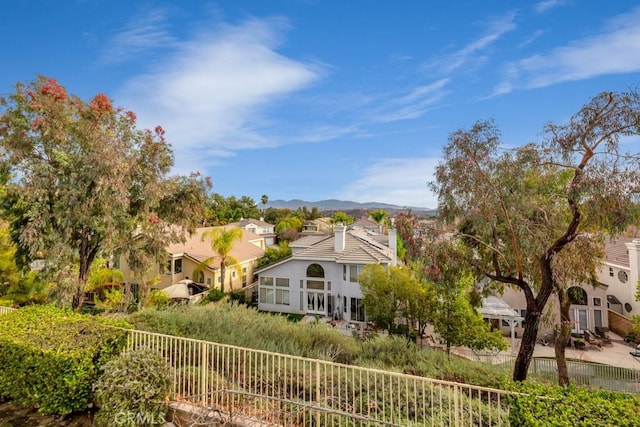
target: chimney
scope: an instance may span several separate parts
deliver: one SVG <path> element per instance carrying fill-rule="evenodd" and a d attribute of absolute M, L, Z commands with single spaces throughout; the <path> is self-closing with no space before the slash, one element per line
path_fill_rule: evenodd
<path fill-rule="evenodd" d="M 397 233 L 395 228 L 390 228 L 388 231 L 388 245 L 392 252 L 392 266 L 396 266 L 397 264 Z"/>
<path fill-rule="evenodd" d="M 336 223 L 334 227 L 335 238 L 334 247 L 335 252 L 343 252 L 345 248 L 345 235 L 346 227 L 341 223 Z"/>

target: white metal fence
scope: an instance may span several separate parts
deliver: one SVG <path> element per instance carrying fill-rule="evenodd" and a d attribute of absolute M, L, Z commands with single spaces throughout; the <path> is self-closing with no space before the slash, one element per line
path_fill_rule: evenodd
<path fill-rule="evenodd" d="M 0 306 L 0 316 L 1 314 L 5 314 L 7 313 L 16 310 L 13 308 L 2 306 Z"/>
<path fill-rule="evenodd" d="M 173 367 L 175 374 L 174 399 L 192 402 L 203 408 L 210 408 L 204 412 L 213 415 L 218 410 L 229 416 L 255 419 L 284 426 L 418 426 L 428 425 L 449 426 L 508 426 L 508 393 L 504 391 L 328 362 L 141 331 L 131 330 L 128 349 L 145 347 L 160 351 Z"/>
<path fill-rule="evenodd" d="M 570 380 L 575 384 L 608 390 L 635 393 L 640 393 L 640 369 L 633 369 L 616 366 L 571 360 L 567 360 L 567 366 Z M 457 348 L 452 352 L 462 357 L 472 360 L 503 366 L 512 371 L 515 364 L 516 356 L 501 353 L 479 352 L 463 348 Z M 530 376 L 542 377 L 553 381 L 557 380 L 557 366 L 555 358 L 546 358 L 538 357 L 532 359 L 528 372 Z"/>

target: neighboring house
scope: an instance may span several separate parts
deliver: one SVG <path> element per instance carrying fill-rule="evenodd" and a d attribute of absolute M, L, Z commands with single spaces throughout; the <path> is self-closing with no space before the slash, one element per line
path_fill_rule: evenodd
<path fill-rule="evenodd" d="M 611 310 L 629 317 L 633 315 L 640 315 L 640 302 L 636 301 L 635 295 L 638 290 L 638 282 L 640 274 L 640 239 L 623 237 L 607 242 L 605 246 L 605 260 L 598 272 L 598 281 L 607 287 L 607 306 Z"/>
<path fill-rule="evenodd" d="M 270 246 L 274 246 L 276 243 L 276 239 L 275 226 L 271 224 L 266 222 L 262 218 L 259 220 L 253 219 L 244 219 L 238 222 L 231 223 L 230 225 L 238 226 L 239 227 L 246 231 L 249 231 L 262 237 L 264 241 L 264 245 L 263 248 L 266 248 Z"/>
<path fill-rule="evenodd" d="M 164 289 L 183 280 L 189 279 L 198 284 L 203 284 L 210 288 L 220 288 L 221 279 L 220 272 L 220 259 L 217 254 L 212 251 L 210 240 L 201 241 L 204 232 L 215 227 L 201 227 L 183 243 L 170 244 L 166 249 L 169 254 L 170 258 L 166 265 L 157 266 L 161 281 L 155 288 Z M 252 282 L 257 259 L 264 255 L 264 239 L 250 231 L 243 231 L 242 239 L 236 242 L 229 255 L 237 261 L 237 265 L 226 267 L 225 291 L 229 291 L 245 287 Z M 120 264 L 120 269 L 127 278 L 131 277 L 131 271 L 122 257 Z M 198 267 L 202 262 L 210 257 L 214 257 L 213 261 L 209 262 L 201 271 L 197 272 Z M 227 225 L 225 229 L 233 226 Z"/>
<path fill-rule="evenodd" d="M 362 302 L 363 296 L 358 283 L 358 275 L 364 266 L 369 264 L 396 265 L 396 230 L 390 230 L 385 245 L 374 239 L 368 233 L 356 230 L 347 231 L 343 224 L 336 224 L 332 235 L 322 237 L 318 236 L 309 236 L 291 243 L 293 253 L 291 257 L 257 271 L 259 283 L 259 309 L 265 311 L 316 315 L 360 322 L 365 322 L 365 317 Z"/>
<path fill-rule="evenodd" d="M 325 235 L 329 234 L 333 232 L 333 226 L 331 218 L 317 218 L 319 219 L 309 220 L 304 223 L 302 227 L 301 236 L 316 235 Z"/>
<path fill-rule="evenodd" d="M 368 218 L 362 218 L 349 225 L 348 229 L 363 229 L 373 233 L 381 234 L 382 230 L 381 229 L 382 226 L 376 222 Z"/>

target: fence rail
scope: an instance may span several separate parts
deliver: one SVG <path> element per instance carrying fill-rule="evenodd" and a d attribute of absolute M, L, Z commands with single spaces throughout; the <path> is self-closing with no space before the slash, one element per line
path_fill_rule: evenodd
<path fill-rule="evenodd" d="M 435 425 L 452 426 L 505 426 L 509 424 L 508 392 L 498 390 L 328 362 L 142 331 L 132 330 L 128 342 L 129 350 L 144 347 L 160 351 L 174 368 L 174 399 L 187 401 L 206 408 L 213 408 L 235 417 L 249 417 L 284 426 L 409 426 Z"/>
<path fill-rule="evenodd" d="M 0 306 L 0 315 L 8 313 L 12 311 L 16 310 L 16 309 L 8 307 L 2 306 Z"/>
<path fill-rule="evenodd" d="M 640 393 L 640 370 L 609 365 L 571 360 L 567 360 L 567 367 L 571 381 L 575 384 L 608 390 L 635 393 Z M 502 366 L 512 371 L 515 364 L 516 357 L 508 354 L 485 352 L 475 352 L 469 349 L 456 348 L 453 352 L 459 356 L 472 360 Z M 554 358 L 537 357 L 532 359 L 529 369 L 529 375 L 545 378 L 555 381 L 557 377 L 557 364 Z"/>

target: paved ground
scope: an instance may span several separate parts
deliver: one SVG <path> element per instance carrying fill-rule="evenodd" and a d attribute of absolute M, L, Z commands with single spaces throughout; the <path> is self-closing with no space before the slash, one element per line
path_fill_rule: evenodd
<path fill-rule="evenodd" d="M 595 347 L 586 346 L 584 350 L 578 350 L 572 347 L 566 349 L 566 357 L 569 359 L 574 359 L 605 364 L 627 368 L 637 369 L 640 370 L 640 360 L 632 357 L 629 353 L 634 351 L 635 347 L 630 344 L 624 342 L 622 338 L 614 334 L 610 333 L 612 344 L 609 346 L 603 346 L 601 350 Z M 555 357 L 553 344 L 546 346 L 537 343 L 534 353 L 534 357 Z"/>

